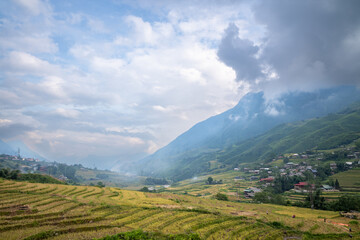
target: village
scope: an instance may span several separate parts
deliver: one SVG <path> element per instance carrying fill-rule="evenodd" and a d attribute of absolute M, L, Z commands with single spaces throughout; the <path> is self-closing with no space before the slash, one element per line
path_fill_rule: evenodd
<path fill-rule="evenodd" d="M 0 168 L 6 168 L 19 170 L 20 172 L 25 174 L 30 173 L 37 173 L 51 175 L 57 179 L 61 181 L 67 181 L 72 178 L 74 178 L 75 172 L 72 166 L 67 166 L 67 165 L 55 162 L 48 162 L 42 161 L 36 158 L 26 158 L 19 156 L 21 155 L 16 156 L 12 155 L 0 154 Z"/>
<path fill-rule="evenodd" d="M 341 160 L 337 157 L 331 157 L 339 153 L 333 152 L 326 155 L 323 152 L 310 154 L 302 153 L 295 153 L 277 156 L 270 164 L 259 163 L 257 167 L 239 167 L 232 169 L 235 171 L 242 172 L 241 176 L 237 176 L 232 179 L 236 182 L 243 180 L 248 181 L 254 181 L 255 185 L 244 190 L 244 198 L 253 198 L 255 194 L 261 192 L 268 187 L 273 187 L 276 177 L 281 177 L 294 178 L 305 181 L 300 181 L 292 185 L 291 191 L 298 193 L 305 193 L 319 189 L 325 192 L 334 192 L 339 191 L 339 186 L 337 182 L 332 182 L 329 184 L 324 183 L 327 178 L 336 173 L 345 171 L 360 166 L 360 152 L 355 151 L 354 148 L 343 148 Z M 311 180 L 315 183 L 315 179 L 322 184 L 316 186 L 314 183 L 310 183 L 305 180 Z M 271 164 L 274 163 L 282 163 L 283 164 Z"/>

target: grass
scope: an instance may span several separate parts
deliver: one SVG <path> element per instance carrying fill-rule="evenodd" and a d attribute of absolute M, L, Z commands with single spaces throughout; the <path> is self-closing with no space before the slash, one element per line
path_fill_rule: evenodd
<path fill-rule="evenodd" d="M 208 198 L 197 198 L 192 196 L 167 193 L 146 193 L 109 187 L 102 188 L 87 186 L 73 186 L 49 184 L 19 183 L 7 180 L 0 180 L 0 239 L 59 239 L 82 239 L 103 238 L 110 234 L 114 235 L 139 229 L 151 235 L 156 234 L 169 240 L 171 236 L 184 237 L 172 239 L 190 239 L 185 237 L 194 235 L 204 239 L 278 239 L 294 236 L 327 236 L 331 238 L 336 235 L 341 239 L 349 229 L 334 223 L 351 224 L 353 231 L 353 236 L 359 237 L 359 225 L 353 220 L 344 218 L 335 212 L 315 210 L 265 204 L 258 204 L 218 201 Z M 319 216 L 328 218 L 326 224 Z M 291 217 L 295 214 L 296 218 Z"/>

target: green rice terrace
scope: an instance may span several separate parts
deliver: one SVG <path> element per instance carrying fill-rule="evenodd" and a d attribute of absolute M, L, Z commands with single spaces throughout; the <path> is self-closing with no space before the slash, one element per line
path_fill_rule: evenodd
<path fill-rule="evenodd" d="M 147 193 L 108 187 L 104 188 L 89 186 L 78 186 L 21 182 L 0 179 L 0 239 L 25 239 L 29 240 L 42 239 L 97 239 L 118 234 L 109 239 L 343 239 L 360 239 L 360 229 L 358 221 L 340 216 L 338 212 L 315 210 L 266 204 L 256 204 L 222 201 L 185 195 L 166 193 Z M 149 238 L 123 238 L 127 234 L 140 233 Z M 349 226 L 353 230 L 349 234 Z"/>

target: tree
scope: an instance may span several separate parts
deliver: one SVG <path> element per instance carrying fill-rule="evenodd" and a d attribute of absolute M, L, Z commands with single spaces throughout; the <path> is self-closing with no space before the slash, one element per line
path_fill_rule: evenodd
<path fill-rule="evenodd" d="M 360 197 L 358 196 L 348 195 L 344 195 L 340 197 L 336 205 L 336 206 L 338 209 L 335 210 L 351 211 L 352 210 L 359 211 L 360 209 Z"/>
<path fill-rule="evenodd" d="M 360 150 L 360 139 L 358 139 L 355 143 L 355 148 L 358 150 Z"/>
<path fill-rule="evenodd" d="M 228 201 L 228 199 L 227 195 L 221 193 L 217 193 L 215 196 L 215 197 L 217 200 Z"/>
<path fill-rule="evenodd" d="M 346 166 L 345 163 L 339 163 L 335 164 L 337 165 L 337 170 L 340 172 L 342 172 L 346 170 Z"/>
<path fill-rule="evenodd" d="M 19 170 L 14 170 L 4 169 L 4 168 L 0 170 L 0 178 L 10 179 L 14 180 L 18 179 L 20 172 Z"/>
<path fill-rule="evenodd" d="M 262 191 L 264 192 L 260 192 L 256 193 L 253 200 L 254 202 L 269 203 L 282 205 L 286 205 L 287 204 L 284 197 L 280 194 L 275 194 L 271 192 L 267 191 Z"/>
<path fill-rule="evenodd" d="M 338 179 L 336 179 L 335 184 L 335 189 L 340 189 L 340 185 Z"/>
<path fill-rule="evenodd" d="M 313 201 L 313 205 L 315 209 L 323 209 L 324 207 L 325 202 L 325 198 L 323 197 L 321 197 L 321 191 L 322 190 L 318 189 L 315 194 Z"/>
<path fill-rule="evenodd" d="M 269 177 L 269 175 L 267 171 L 263 170 L 260 172 L 260 178 L 265 178 Z"/>
<path fill-rule="evenodd" d="M 148 177 L 147 179 L 146 177 L 144 184 L 147 185 L 165 185 L 170 183 L 164 178 L 163 179 L 155 178 Z"/>
<path fill-rule="evenodd" d="M 99 181 L 97 184 L 98 187 L 105 187 L 105 184 L 103 182 Z"/>
<path fill-rule="evenodd" d="M 140 188 L 140 191 L 145 192 L 149 192 L 149 191 L 148 187 L 144 186 L 141 190 Z"/>
<path fill-rule="evenodd" d="M 211 185 L 213 182 L 213 178 L 211 177 L 209 177 L 207 181 L 207 183 Z"/>
<path fill-rule="evenodd" d="M 10 174 L 9 178 L 13 180 L 14 180 L 18 179 L 20 172 L 19 170 L 14 170 L 10 172 Z"/>

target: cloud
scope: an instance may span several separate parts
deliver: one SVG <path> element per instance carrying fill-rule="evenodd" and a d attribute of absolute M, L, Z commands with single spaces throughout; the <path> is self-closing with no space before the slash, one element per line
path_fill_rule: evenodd
<path fill-rule="evenodd" d="M 269 3 L 265 1 L 180 1 L 106 1 L 100 5 L 95 1 L 80 7 L 70 1 L 0 1 L 0 96 L 1 118 L 12 122 L 1 122 L 1 126 L 31 126 L 31 128 L 12 132 L 40 153 L 52 159 L 82 161 L 88 157 L 93 160 L 101 154 L 118 161 L 130 161 L 144 156 L 163 146 L 198 122 L 226 110 L 235 105 L 242 96 L 250 91 L 264 90 L 268 92 L 285 91 L 292 89 L 309 89 L 318 86 L 340 84 L 339 79 L 344 83 L 354 83 L 359 70 L 360 30 L 355 3 L 350 1 L 339 6 L 338 2 L 326 1 L 298 1 Z M 282 106 L 269 102 L 269 114 L 281 114 Z M 12 134 L 5 134 L 8 139 Z"/>
<path fill-rule="evenodd" d="M 254 90 L 265 90 L 267 95 L 279 92 L 301 90 L 309 91 L 319 88 L 345 84 L 359 84 L 360 64 L 359 46 L 360 42 L 359 34 L 360 18 L 358 12 L 360 5 L 358 1 L 290 1 L 259 1 L 251 7 L 257 25 L 265 26 L 266 34 L 257 48 L 250 39 L 242 39 L 237 36 L 237 27 L 231 24 L 225 33 L 218 54 L 221 60 L 237 72 L 238 79 L 250 82 Z M 257 58 L 252 57 L 257 53 Z"/>
<path fill-rule="evenodd" d="M 239 30 L 236 25 L 232 23 L 228 27 L 225 31 L 225 34 L 219 46 L 218 53 L 219 58 L 223 60 L 224 63 L 233 68 L 236 72 L 237 77 L 238 81 L 254 81 L 258 78 L 262 76 L 262 72 L 259 61 L 256 57 L 256 55 L 259 51 L 259 47 L 254 45 L 252 41 L 245 39 L 239 38 Z"/>
<path fill-rule="evenodd" d="M 12 120 L 8 119 L 0 119 L 0 125 L 7 125 L 7 124 L 12 122 Z"/>
<path fill-rule="evenodd" d="M 44 2 L 40 0 L 12 0 L 31 14 L 36 16 L 37 15 L 44 13 L 48 13 L 49 9 L 49 6 Z"/>
<path fill-rule="evenodd" d="M 63 117 L 76 119 L 80 114 L 80 112 L 76 110 L 72 109 L 57 108 L 55 111 L 55 114 Z"/>
<path fill-rule="evenodd" d="M 49 36 L 44 35 L 40 35 L 30 36 L 26 34 L 24 34 L 14 33 L 14 34 L 9 36 L 9 35 L 5 36 L 5 35 L 0 36 L 0 48 L 7 49 L 17 49 L 18 51 L 22 51 L 36 53 L 54 53 L 58 51 L 58 47 L 57 46 L 52 40 Z"/>
<path fill-rule="evenodd" d="M 24 135 L 28 132 L 32 130 L 33 130 L 33 128 L 29 126 L 15 123 L 16 124 L 10 124 L 0 125 L 0 139 L 15 138 L 19 136 Z"/>
<path fill-rule="evenodd" d="M 0 60 L 0 67 L 5 70 L 5 72 L 17 75 L 31 74 L 39 76 L 45 76 L 49 74 L 53 74 L 59 70 L 57 67 L 47 62 L 28 53 L 24 52 L 15 51 L 11 51 L 5 59 Z"/>

